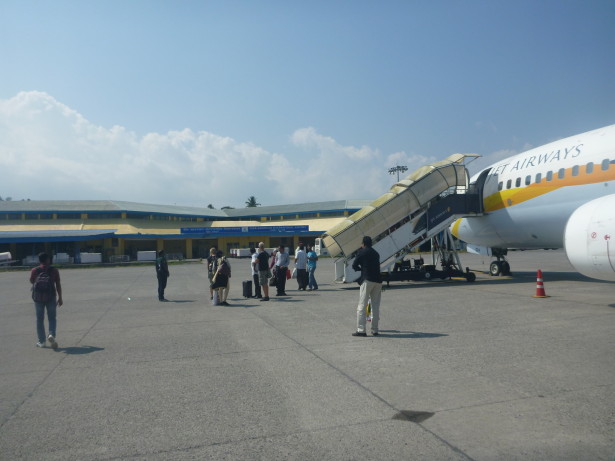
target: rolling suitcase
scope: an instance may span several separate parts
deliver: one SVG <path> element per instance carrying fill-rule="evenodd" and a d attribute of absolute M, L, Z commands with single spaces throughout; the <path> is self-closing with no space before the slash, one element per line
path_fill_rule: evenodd
<path fill-rule="evenodd" d="M 243 296 L 246 298 L 251 298 L 253 297 L 252 290 L 252 280 L 242 281 L 243 292 Z"/>

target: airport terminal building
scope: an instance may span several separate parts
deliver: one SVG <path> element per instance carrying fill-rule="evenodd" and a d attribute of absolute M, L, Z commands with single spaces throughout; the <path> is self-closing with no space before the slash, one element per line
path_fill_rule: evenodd
<path fill-rule="evenodd" d="M 171 258 L 182 259 L 205 258 L 213 246 L 230 254 L 231 250 L 255 246 L 262 240 L 268 248 L 283 245 L 293 250 L 300 241 L 308 244 L 348 216 L 367 205 L 370 201 L 348 200 L 222 210 L 192 207 L 157 205 L 105 200 L 101 201 L 0 201 L 0 253 L 10 252 L 13 259 L 26 265 L 38 263 L 36 256 L 41 250 L 53 254 L 57 263 L 113 262 L 138 260 L 140 253 L 164 250 Z"/>

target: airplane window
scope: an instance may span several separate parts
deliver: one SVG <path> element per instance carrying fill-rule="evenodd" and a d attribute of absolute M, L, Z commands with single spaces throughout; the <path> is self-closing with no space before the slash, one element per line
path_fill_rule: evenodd
<path fill-rule="evenodd" d="M 535 181 L 536 183 L 540 183 L 542 178 L 542 177 L 541 173 L 537 173 L 536 176 Z"/>
<path fill-rule="evenodd" d="M 503 182 L 499 182 L 498 185 L 498 191 L 501 191 L 503 188 Z"/>
<path fill-rule="evenodd" d="M 605 159 L 602 161 L 601 168 L 604 171 L 608 170 L 610 163 L 609 159 Z"/>
<path fill-rule="evenodd" d="M 593 172 L 593 168 L 594 166 L 593 162 L 589 162 L 586 166 L 586 172 L 587 174 L 591 174 Z"/>
<path fill-rule="evenodd" d="M 527 177 L 526 175 L 525 181 L 525 185 L 530 185 L 531 183 L 531 177 L 529 174 Z"/>
<path fill-rule="evenodd" d="M 574 165 L 572 169 L 572 176 L 578 176 L 579 174 L 579 167 L 578 165 Z"/>
<path fill-rule="evenodd" d="M 512 181 L 510 179 L 507 182 L 507 184 L 506 188 L 509 189 L 510 189 L 512 185 Z"/>
<path fill-rule="evenodd" d="M 558 177 L 559 179 L 563 179 L 565 176 L 565 170 L 566 169 L 562 168 L 560 169 L 559 169 L 558 173 Z"/>
<path fill-rule="evenodd" d="M 517 179 L 516 177 L 515 187 L 520 187 L 521 183 L 521 179 L 519 176 Z"/>
<path fill-rule="evenodd" d="M 551 171 L 549 171 L 546 176 L 546 180 L 549 181 L 551 181 L 553 178 L 553 172 Z"/>

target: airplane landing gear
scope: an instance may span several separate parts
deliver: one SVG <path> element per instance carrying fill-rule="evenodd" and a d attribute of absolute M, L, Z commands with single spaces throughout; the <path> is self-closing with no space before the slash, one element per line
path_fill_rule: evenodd
<path fill-rule="evenodd" d="M 511 275 L 510 270 L 510 266 L 508 262 L 506 261 L 493 261 L 490 266 L 490 275 L 494 276 L 503 275 Z"/>
<path fill-rule="evenodd" d="M 491 276 L 497 276 L 502 275 L 506 276 L 511 275 L 509 263 L 505 260 L 505 256 L 507 253 L 507 249 L 500 249 L 492 248 L 492 254 L 497 257 L 497 261 L 493 261 L 490 265 L 490 269 L 489 272 Z"/>

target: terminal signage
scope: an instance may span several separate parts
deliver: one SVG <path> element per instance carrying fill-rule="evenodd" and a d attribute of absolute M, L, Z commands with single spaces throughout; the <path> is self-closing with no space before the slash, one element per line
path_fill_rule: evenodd
<path fill-rule="evenodd" d="M 239 226 L 233 227 L 199 227 L 181 228 L 181 234 L 203 234 L 207 235 L 216 234 L 241 234 L 239 233 L 265 235 L 263 234 L 296 233 L 309 232 L 309 225 L 298 225 L 296 226 L 247 226 L 243 227 Z"/>

